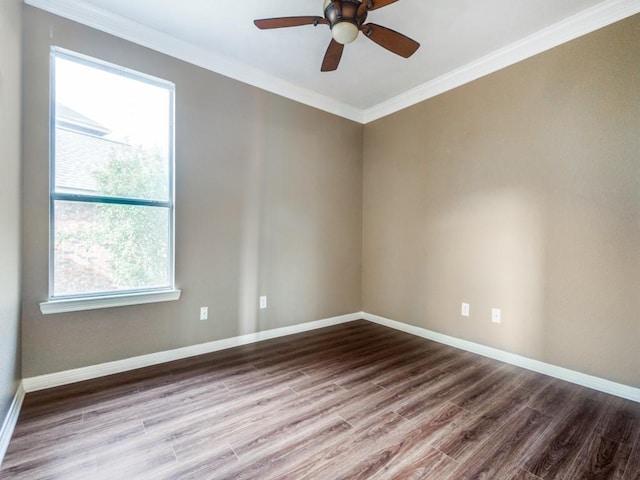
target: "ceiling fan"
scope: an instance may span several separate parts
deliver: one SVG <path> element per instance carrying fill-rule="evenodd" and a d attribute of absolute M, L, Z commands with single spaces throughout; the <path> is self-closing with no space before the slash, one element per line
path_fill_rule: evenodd
<path fill-rule="evenodd" d="M 420 46 L 417 42 L 391 29 L 372 23 L 365 23 L 369 11 L 378 9 L 398 1 L 399 0 L 324 0 L 323 8 L 325 17 L 313 16 L 283 17 L 254 20 L 255 25 L 261 29 L 269 29 L 309 25 L 317 26 L 320 24 L 329 25 L 333 37 L 326 52 L 321 69 L 324 72 L 337 70 L 345 45 L 352 42 L 356 39 L 359 32 L 379 45 L 396 54 L 406 58 L 411 57 Z"/>

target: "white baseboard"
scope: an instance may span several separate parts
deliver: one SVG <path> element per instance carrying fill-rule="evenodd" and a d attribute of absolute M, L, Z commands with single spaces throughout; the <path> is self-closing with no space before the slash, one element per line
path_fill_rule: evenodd
<path fill-rule="evenodd" d="M 424 338 L 490 358 L 550 376 L 579 385 L 640 403 L 640 389 L 550 364 L 472 342 L 445 335 L 422 328 L 395 321 L 382 317 L 362 312 L 362 318 L 372 322 Z"/>
<path fill-rule="evenodd" d="M 22 394 L 82 381 L 209 353 L 243 345 L 363 319 L 391 328 L 477 354 L 583 386 L 640 403 L 640 389 L 550 364 L 472 342 L 460 339 L 364 312 L 350 314 L 231 338 L 168 351 L 160 352 L 61 372 L 23 379 L 22 386 Z"/>
<path fill-rule="evenodd" d="M 14 430 L 18 420 L 21 408 L 25 396 L 25 392 L 22 381 L 20 382 L 11 405 L 0 430 L 0 466 L 1 466 Z"/>
<path fill-rule="evenodd" d="M 49 374 L 23 379 L 24 390 L 28 393 L 87 380 L 155 365 L 227 349 L 234 347 L 308 331 L 349 322 L 363 318 L 361 312 L 301 324 L 254 333 L 182 348 L 154 353 L 116 361 Z"/>

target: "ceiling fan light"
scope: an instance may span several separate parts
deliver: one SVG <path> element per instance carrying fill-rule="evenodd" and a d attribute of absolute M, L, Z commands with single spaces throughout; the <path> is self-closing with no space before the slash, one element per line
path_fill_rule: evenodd
<path fill-rule="evenodd" d="M 357 25 L 348 21 L 342 21 L 335 24 L 331 29 L 333 38 L 337 42 L 343 44 L 348 44 L 352 42 L 356 39 L 359 32 Z"/>

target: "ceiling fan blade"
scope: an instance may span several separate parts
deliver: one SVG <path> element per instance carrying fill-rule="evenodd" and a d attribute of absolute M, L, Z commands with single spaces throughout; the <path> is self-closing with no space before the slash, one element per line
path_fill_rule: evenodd
<path fill-rule="evenodd" d="M 291 27 L 309 25 L 328 24 L 328 22 L 325 18 L 316 16 L 299 16 L 297 17 L 287 17 L 263 19 L 254 20 L 254 24 L 261 29 L 269 29 Z"/>
<path fill-rule="evenodd" d="M 400 33 L 385 27 L 373 23 L 369 23 L 362 26 L 361 30 L 365 36 L 384 48 L 402 57 L 407 58 L 414 54 L 420 46 L 419 43 Z"/>
<path fill-rule="evenodd" d="M 384 7 L 390 4 L 397 2 L 399 0 L 371 0 L 371 2 L 372 6 L 368 10 L 373 10 Z M 367 0 L 363 0 L 367 2 L 369 1 Z"/>
<path fill-rule="evenodd" d="M 334 71 L 337 69 L 340 62 L 344 47 L 344 45 L 339 43 L 332 39 L 327 50 L 322 64 L 321 71 L 323 72 Z"/>
<path fill-rule="evenodd" d="M 358 8 L 356 17 L 360 17 L 366 13 L 369 9 L 369 0 L 362 0 L 359 7 Z"/>

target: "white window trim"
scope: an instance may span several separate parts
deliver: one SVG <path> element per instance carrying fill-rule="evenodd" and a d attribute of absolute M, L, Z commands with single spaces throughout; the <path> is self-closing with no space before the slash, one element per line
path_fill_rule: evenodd
<path fill-rule="evenodd" d="M 49 300 L 40 303 L 40 309 L 43 315 L 72 312 L 173 301 L 179 300 L 182 291 L 175 288 L 175 155 L 174 151 L 175 133 L 175 94 L 173 89 L 171 94 L 170 147 L 170 234 L 170 243 L 171 259 L 169 267 L 171 284 L 168 288 L 159 290 L 149 289 L 142 289 L 130 292 L 98 292 L 94 295 L 67 297 L 57 298 L 53 296 L 53 220 L 53 200 L 52 196 L 55 189 L 55 179 L 54 170 L 50 170 L 50 200 L 49 293 Z M 55 62 L 55 57 L 65 57 L 94 66 L 101 66 L 108 70 L 115 70 L 138 79 L 143 79 L 151 84 L 170 85 L 175 88 L 172 82 L 157 78 L 140 72 L 134 71 L 94 58 L 75 52 L 54 46 L 50 50 L 51 63 Z M 51 75 L 51 112 L 55 113 L 55 92 L 54 81 L 55 75 Z M 55 151 L 54 136 L 55 122 L 51 122 L 51 152 Z M 51 162 L 55 167 L 55 161 L 52 157 Z"/>
<path fill-rule="evenodd" d="M 146 292 L 123 294 L 113 294 L 101 296 L 52 300 L 40 303 L 40 309 L 43 315 L 92 310 L 116 307 L 175 301 L 179 299 L 181 295 L 181 290 L 173 289 L 153 292 Z"/>

